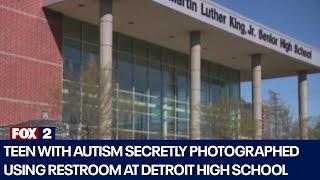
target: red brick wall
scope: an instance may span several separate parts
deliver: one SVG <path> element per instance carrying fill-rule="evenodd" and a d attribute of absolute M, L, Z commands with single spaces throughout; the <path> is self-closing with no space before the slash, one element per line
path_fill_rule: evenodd
<path fill-rule="evenodd" d="M 42 9 L 42 0 L 0 0 L 0 125 L 7 125 L 14 124 L 25 121 L 39 119 L 42 111 L 48 111 L 50 119 L 55 120 L 61 119 L 61 112 L 58 92 L 61 92 L 62 78 L 62 64 L 63 60 L 61 51 L 62 43 L 62 20 L 61 15 L 51 11 Z"/>

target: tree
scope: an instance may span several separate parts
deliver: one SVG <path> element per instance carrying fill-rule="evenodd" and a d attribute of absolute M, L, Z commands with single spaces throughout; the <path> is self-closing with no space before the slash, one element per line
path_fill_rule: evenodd
<path fill-rule="evenodd" d="M 222 95 L 221 95 L 219 104 L 210 104 L 205 106 L 204 108 L 204 112 L 203 117 L 204 115 L 205 124 L 204 128 L 201 129 L 205 131 L 202 134 L 206 133 L 206 136 L 210 138 L 219 139 L 237 139 L 239 136 L 239 125 L 241 129 L 241 125 L 239 123 L 240 116 L 239 101 L 234 101 L 228 100 Z M 243 125 L 242 128 L 244 128 Z"/>
<path fill-rule="evenodd" d="M 320 139 L 320 115 L 317 116 L 309 119 L 311 119 L 310 121 L 311 123 L 309 129 L 309 138 L 312 139 Z"/>
<path fill-rule="evenodd" d="M 65 99 L 64 108 L 70 116 L 67 120 L 70 127 L 70 132 L 71 138 L 76 139 L 103 139 L 106 137 L 111 136 L 111 120 L 107 122 L 105 121 L 106 117 L 111 118 L 112 107 L 110 99 L 112 98 L 113 93 L 104 93 L 105 87 L 109 88 L 110 76 L 101 76 L 101 70 L 95 60 L 89 60 L 77 76 L 75 77 L 75 81 L 69 81 L 66 83 L 68 86 L 68 94 Z M 67 77 L 76 76 L 73 74 L 71 75 L 67 75 Z M 115 87 L 113 85 L 110 86 Z"/>
<path fill-rule="evenodd" d="M 290 109 L 290 107 L 284 103 L 284 101 L 280 98 L 279 94 L 274 91 L 270 90 L 269 91 L 269 98 L 268 102 L 269 110 L 270 134 L 270 138 L 273 139 L 292 139 L 292 117 Z"/>
<path fill-rule="evenodd" d="M 240 127 L 239 128 L 239 139 L 254 139 L 255 128 L 255 124 L 252 118 L 252 105 L 251 103 L 247 103 L 243 100 L 241 100 L 240 107 L 241 116 L 239 120 Z"/>

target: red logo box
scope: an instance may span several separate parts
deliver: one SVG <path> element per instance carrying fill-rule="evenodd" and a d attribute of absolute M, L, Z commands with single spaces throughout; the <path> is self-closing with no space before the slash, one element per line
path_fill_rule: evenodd
<path fill-rule="evenodd" d="M 10 127 L 10 140 L 38 140 L 39 138 L 39 128 L 37 127 Z"/>

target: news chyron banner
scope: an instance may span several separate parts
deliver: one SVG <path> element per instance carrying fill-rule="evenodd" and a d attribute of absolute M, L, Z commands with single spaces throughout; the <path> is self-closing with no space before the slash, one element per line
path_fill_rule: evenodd
<path fill-rule="evenodd" d="M 101 179 L 128 178 L 137 179 L 148 178 L 171 179 L 183 178 L 192 179 L 198 178 L 213 179 L 242 179 L 246 178 L 257 179 L 319 179 L 320 141 L 227 141 L 201 140 L 165 141 L 159 140 L 145 141 L 87 140 L 55 140 L 55 128 L 27 127 L 15 127 L 10 129 L 10 140 L 0 140 L 1 147 L 0 152 L 1 159 L 0 179 L 68 179 L 72 178 L 81 179 Z"/>

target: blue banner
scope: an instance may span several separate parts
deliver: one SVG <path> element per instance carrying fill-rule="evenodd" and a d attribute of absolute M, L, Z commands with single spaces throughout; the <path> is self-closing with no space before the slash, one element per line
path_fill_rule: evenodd
<path fill-rule="evenodd" d="M 74 178 L 81 179 L 96 178 L 100 179 L 111 178 L 122 178 L 127 177 L 140 179 L 143 178 L 170 178 L 174 179 L 179 178 L 194 178 L 198 176 L 202 178 L 239 179 L 247 178 L 256 179 L 319 179 L 319 169 L 318 162 L 320 159 L 320 141 L 41 141 L 0 141 L 1 146 L 0 153 L 1 158 L 0 173 L 0 179 L 14 179 L 18 178 L 29 179 L 57 178 L 66 179 Z"/>

